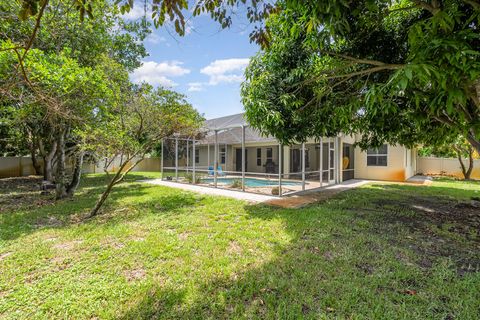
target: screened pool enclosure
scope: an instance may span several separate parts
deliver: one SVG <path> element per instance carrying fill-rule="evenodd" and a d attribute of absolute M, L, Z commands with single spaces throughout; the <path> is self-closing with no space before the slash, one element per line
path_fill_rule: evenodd
<path fill-rule="evenodd" d="M 353 178 L 353 160 L 354 154 L 352 145 L 341 141 L 340 137 L 323 138 L 289 146 L 281 145 L 272 137 L 264 137 L 246 123 L 242 114 L 208 120 L 201 134 L 196 137 L 175 136 L 167 138 L 162 141 L 162 158 L 161 163 L 162 179 L 185 183 L 280 196 L 318 188 L 337 183 L 341 181 Z"/>

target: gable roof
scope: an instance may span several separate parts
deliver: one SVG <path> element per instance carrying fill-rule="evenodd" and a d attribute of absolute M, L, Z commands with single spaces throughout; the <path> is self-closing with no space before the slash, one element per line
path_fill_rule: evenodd
<path fill-rule="evenodd" d="M 211 119 L 205 121 L 205 131 L 207 131 L 206 137 L 201 142 L 202 144 L 207 143 L 215 143 L 215 130 L 219 130 L 217 136 L 218 144 L 237 144 L 241 143 L 242 131 L 242 126 L 245 126 L 245 143 L 262 142 L 271 142 L 276 143 L 276 139 L 274 137 L 261 135 L 258 130 L 251 128 L 249 124 L 245 118 L 244 113 L 237 114 Z"/>

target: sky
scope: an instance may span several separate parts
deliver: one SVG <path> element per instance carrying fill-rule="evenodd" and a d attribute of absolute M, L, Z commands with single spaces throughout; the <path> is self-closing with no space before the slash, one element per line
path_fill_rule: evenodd
<path fill-rule="evenodd" d="M 240 96 L 240 85 L 244 78 L 243 74 L 250 58 L 259 50 L 258 45 L 249 42 L 249 34 L 252 27 L 236 18 L 231 29 L 221 29 L 219 24 L 206 15 L 201 15 L 188 20 L 185 37 L 178 36 L 170 27 L 161 26 L 157 30 L 152 26 L 152 34 L 147 37 L 144 43 L 149 55 L 143 59 L 143 65 L 130 75 L 132 81 L 138 83 L 144 81 L 156 86 L 160 85 L 174 90 L 186 95 L 189 102 L 208 119 L 244 112 Z M 144 14 L 144 9 L 142 5 L 136 5 L 124 18 L 130 20 L 141 18 Z"/>

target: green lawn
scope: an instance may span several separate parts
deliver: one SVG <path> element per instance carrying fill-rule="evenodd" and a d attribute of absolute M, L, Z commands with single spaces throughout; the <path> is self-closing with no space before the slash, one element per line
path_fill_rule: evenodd
<path fill-rule="evenodd" d="M 54 203 L 50 198 L 31 191 L 33 184 L 25 182 L 16 188 L 0 183 L 0 318 L 15 319 L 50 318 L 117 318 L 121 319 L 180 318 L 258 318 L 297 319 L 301 318 L 372 319 L 480 319 L 480 209 L 472 206 L 471 197 L 480 197 L 480 182 L 437 181 L 430 187 L 388 184 L 367 186 L 340 194 L 326 202 L 301 209 L 279 209 L 223 198 L 204 196 L 163 187 L 143 184 L 134 180 L 156 175 L 136 173 L 116 189 L 101 217 L 89 220 L 83 219 L 105 183 L 104 176 L 86 176 L 76 199 Z"/>

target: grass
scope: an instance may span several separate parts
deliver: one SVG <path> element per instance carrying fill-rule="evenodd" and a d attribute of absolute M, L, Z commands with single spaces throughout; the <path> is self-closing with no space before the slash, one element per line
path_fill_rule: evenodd
<path fill-rule="evenodd" d="M 480 210 L 470 205 L 470 198 L 480 196 L 480 183 L 441 180 L 428 187 L 387 184 L 374 184 L 340 194 L 325 202 L 302 209 L 276 209 L 261 205 L 252 205 L 236 200 L 194 194 L 164 187 L 144 184 L 134 181 L 156 175 L 135 173 L 113 193 L 102 216 L 89 220 L 83 219 L 107 181 L 100 174 L 85 177 L 77 198 L 56 203 L 23 185 L 0 189 L 0 318 L 13 319 L 90 318 L 123 319 L 178 318 L 191 319 L 220 318 L 345 319 L 478 319 L 480 295 Z"/>

